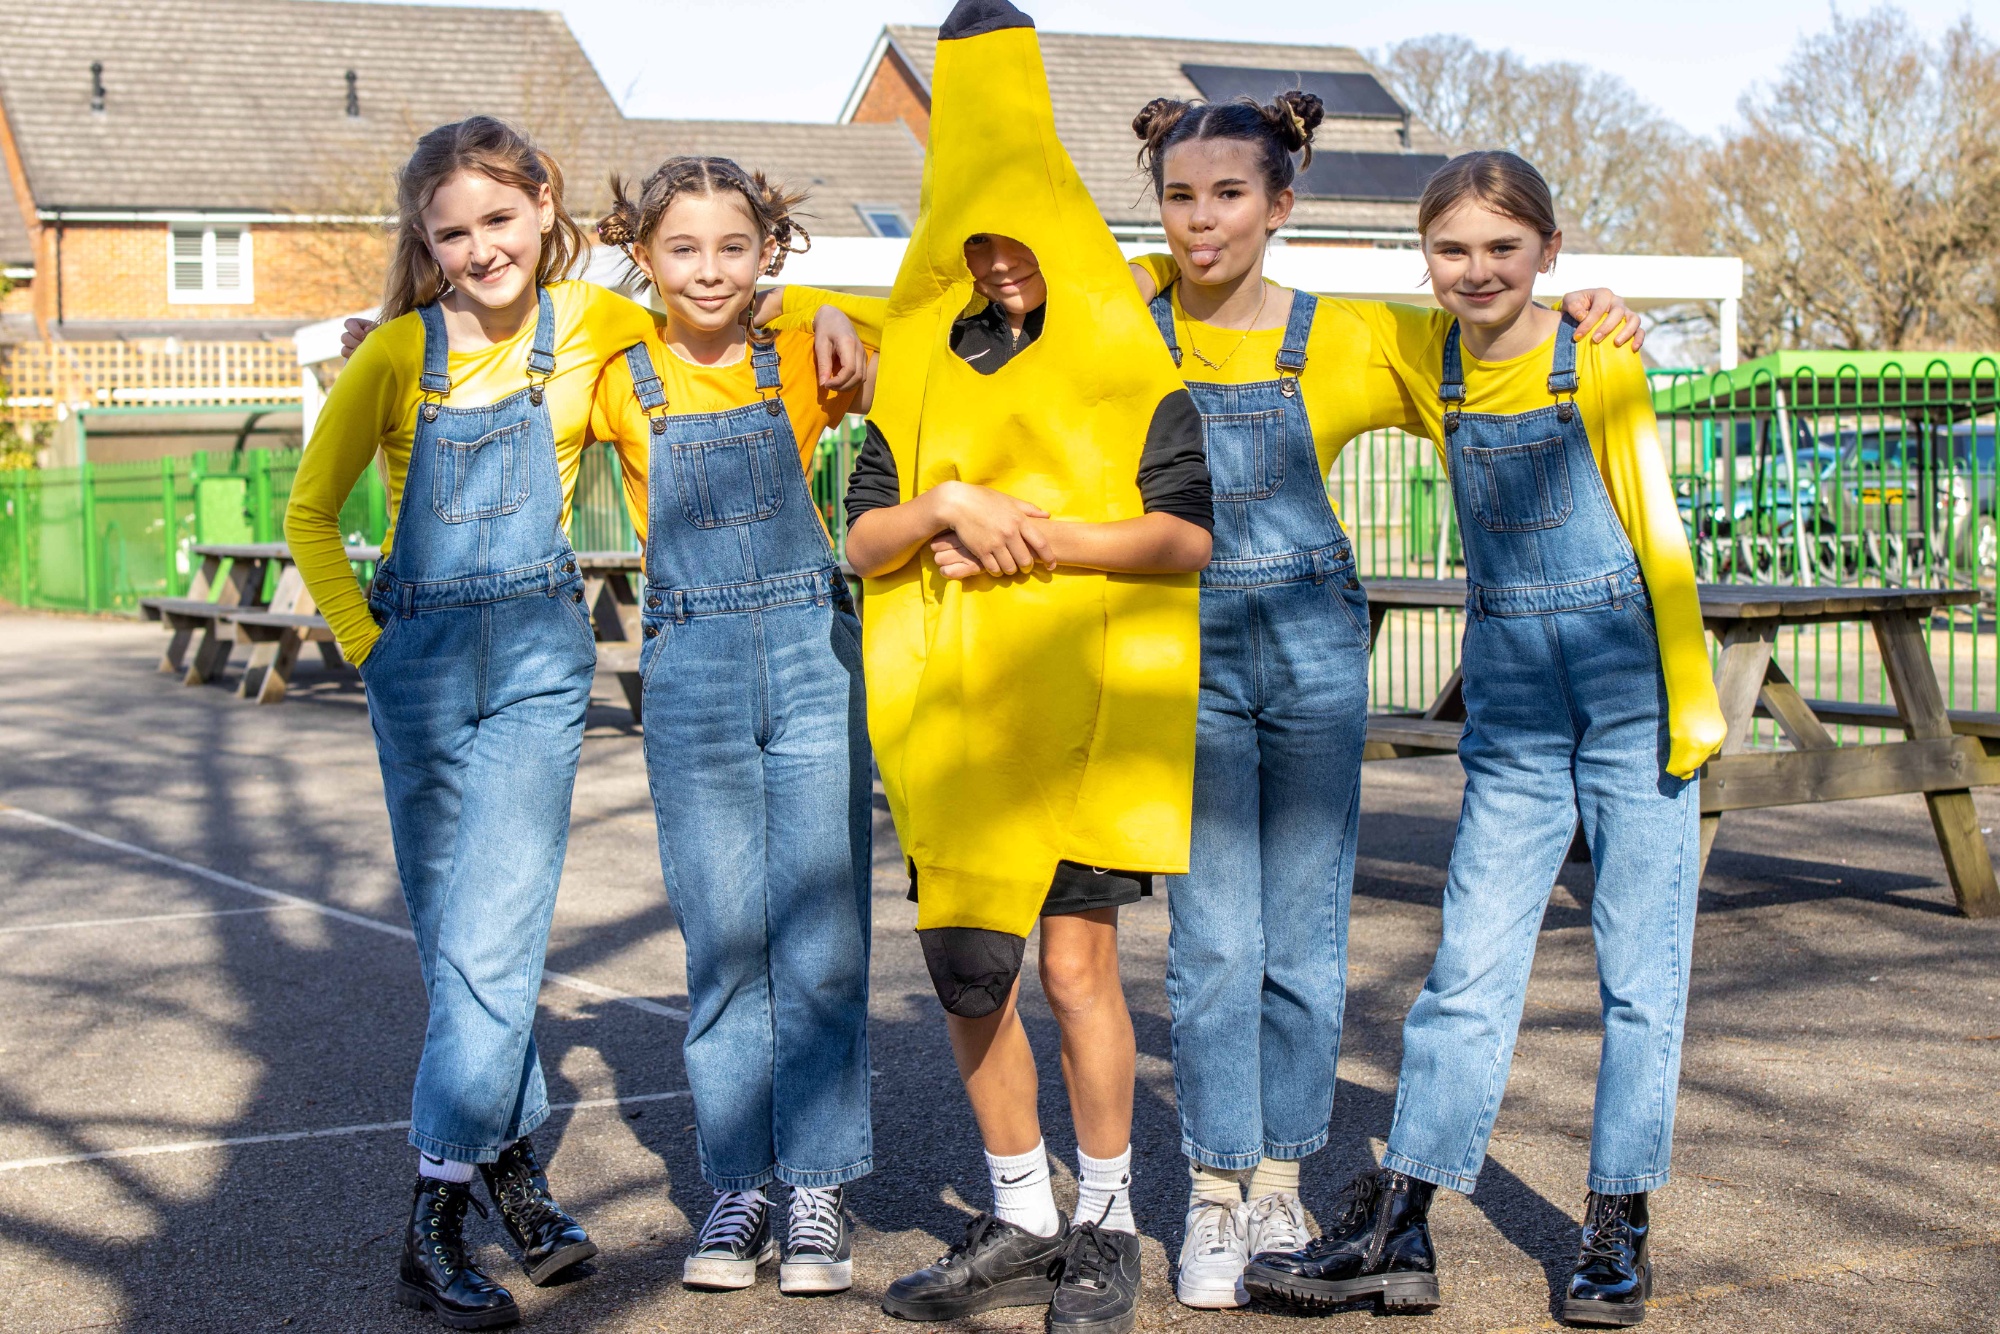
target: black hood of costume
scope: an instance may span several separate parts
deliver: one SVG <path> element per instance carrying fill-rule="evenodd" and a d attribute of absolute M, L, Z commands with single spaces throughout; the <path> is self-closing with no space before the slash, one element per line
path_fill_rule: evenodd
<path fill-rule="evenodd" d="M 961 39 L 1010 28 L 1031 28 L 1035 26 L 1031 18 L 1006 0 L 960 0 L 938 30 L 938 40 Z"/>

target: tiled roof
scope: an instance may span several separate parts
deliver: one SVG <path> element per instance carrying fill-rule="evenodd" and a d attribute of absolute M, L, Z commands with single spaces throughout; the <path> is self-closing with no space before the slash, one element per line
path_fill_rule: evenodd
<path fill-rule="evenodd" d="M 34 257 L 34 249 L 23 217 L 13 192 L 6 188 L 5 176 L 0 176 L 0 266 L 32 265 Z"/>
<path fill-rule="evenodd" d="M 1200 93 L 1182 71 L 1182 65 L 1218 65 L 1284 70 L 1374 73 L 1372 65 L 1353 47 L 1257 43 L 1043 32 L 1039 36 L 1059 133 L 1100 208 L 1112 223 L 1156 223 L 1158 215 L 1147 180 L 1136 164 L 1137 140 L 1130 129 L 1133 116 L 1154 96 L 1193 98 Z M 1414 205 L 1302 198 L 1293 213 L 1294 225 L 1407 229 L 1414 227 Z M 1378 153 L 1404 152 L 1397 122 L 1329 117 L 1314 136 L 1318 148 Z M 887 34 L 927 83 L 935 67 L 936 30 L 925 26 L 889 25 Z M 1408 150 L 1427 154 L 1446 151 L 1437 136 L 1421 124 L 1412 124 Z"/>
<path fill-rule="evenodd" d="M 560 16 L 537 11 L 325 2 L 321 0 L 0 0 L 0 93 L 39 207 L 371 212 L 386 202 L 394 169 L 418 133 L 477 111 L 501 115 L 525 125 L 580 179 L 601 181 L 614 161 L 620 112 Z M 92 62 L 103 63 L 104 111 L 92 111 Z M 359 117 L 348 116 L 346 71 L 355 70 Z M 454 59 L 470 53 L 490 54 L 493 60 Z"/>
<path fill-rule="evenodd" d="M 828 236 L 870 236 L 856 205 L 896 204 L 910 223 L 918 216 L 923 162 L 923 148 L 902 123 L 846 125 L 725 121 L 634 121 L 627 122 L 631 143 L 626 174 L 643 179 L 662 158 L 680 153 L 728 157 L 810 197 L 799 213 L 809 233 Z"/>

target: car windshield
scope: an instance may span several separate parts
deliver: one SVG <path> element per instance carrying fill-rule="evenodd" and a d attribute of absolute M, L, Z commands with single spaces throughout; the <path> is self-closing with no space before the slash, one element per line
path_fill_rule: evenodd
<path fill-rule="evenodd" d="M 1798 449 L 1789 461 L 1781 455 L 1773 455 L 1765 459 L 1762 469 L 1762 484 L 1767 487 L 1788 485 L 1795 475 L 1802 481 L 1824 480 L 1832 475 L 1840 460 L 1840 451 L 1823 445 Z"/>

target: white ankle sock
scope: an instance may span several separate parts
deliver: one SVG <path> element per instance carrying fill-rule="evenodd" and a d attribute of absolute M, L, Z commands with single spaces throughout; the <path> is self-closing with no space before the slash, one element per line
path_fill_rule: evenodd
<path fill-rule="evenodd" d="M 1236 1174 L 1219 1172 L 1190 1158 L 1190 1205 L 1199 1202 L 1235 1205 L 1243 1201 L 1243 1191 Z"/>
<path fill-rule="evenodd" d="M 1130 1205 L 1130 1146 L 1114 1158 L 1095 1159 L 1078 1150 L 1079 1174 L 1077 1222 L 1094 1222 L 1104 1230 L 1136 1234 L 1136 1222 Z"/>
<path fill-rule="evenodd" d="M 1247 1192 L 1251 1201 L 1275 1192 L 1284 1192 L 1297 1196 L 1299 1189 L 1301 1163 L 1297 1160 L 1275 1160 L 1265 1156 L 1258 1164 L 1250 1177 Z"/>
<path fill-rule="evenodd" d="M 424 1177 L 457 1183 L 470 1182 L 476 1174 L 475 1164 L 435 1158 L 419 1151 L 419 1174 Z"/>
<path fill-rule="evenodd" d="M 1045 1144 L 1039 1143 L 1028 1153 L 1006 1157 L 986 1154 L 994 1201 L 993 1213 L 1000 1219 L 1041 1237 L 1054 1236 L 1062 1225 L 1053 1197 Z"/>

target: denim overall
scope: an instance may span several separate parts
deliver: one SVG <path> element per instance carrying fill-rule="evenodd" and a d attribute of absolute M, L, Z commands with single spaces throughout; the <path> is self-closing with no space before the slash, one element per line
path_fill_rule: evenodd
<path fill-rule="evenodd" d="M 870 928 L 872 788 L 858 620 L 802 471 L 794 431 L 778 394 L 780 361 L 773 345 L 752 341 L 750 354 L 761 402 L 723 412 L 673 415 L 644 344 L 626 352 L 636 393 L 650 420 L 649 531 L 642 653 L 644 743 L 666 887 L 685 942 L 690 1014 L 684 1049 L 703 1175 L 716 1190 L 749 1190 L 777 1181 L 824 1189 L 867 1175 L 872 1166 L 866 1023 Z"/>
<path fill-rule="evenodd" d="M 572 550 L 560 524 L 564 506 L 544 385 L 554 370 L 555 317 L 549 295 L 542 291 L 524 388 L 489 407 L 452 407 L 443 314 L 435 304 L 421 308 L 425 339 L 422 397 L 392 545 L 370 588 L 369 604 L 383 632 L 361 668 L 383 775 L 397 866 L 416 937 L 429 1004 L 428 1029 L 415 1083 L 410 1141 L 433 1158 L 486 1163 L 547 1118 L 549 1105 L 532 1031 L 550 924 L 567 843 L 571 800 L 596 653 Z"/>
<path fill-rule="evenodd" d="M 1187 383 L 1201 415 L 1214 498 L 1214 556 L 1201 578 L 1201 661 L 1190 873 L 1168 880 L 1171 927 L 1167 976 L 1176 1090 L 1186 1156 L 1220 1172 L 1247 1169 L 1264 1157 L 1299 1160 L 1327 1142 L 1344 1000 L 1345 953 L 1367 701 L 1368 611 L 1348 540 L 1331 508 L 1299 382 L 1317 299 L 1296 291 L 1272 380 L 1242 385 Z M 1151 305 L 1158 327 L 1180 365 L 1170 296 L 1163 292 Z"/>
<path fill-rule="evenodd" d="M 1509 1073 L 1531 965 L 1550 892 L 1579 818 L 1596 874 L 1591 914 L 1604 1026 L 1591 1142 L 1589 1190 L 1623 1194 L 1653 1190 L 1667 1181 L 1696 907 L 1699 783 L 1668 775 L 1668 707 L 1651 604 L 1630 542 L 1607 496 L 1578 408 L 1574 322 L 1565 317 L 1555 340 L 1550 406 L 1516 416 L 1459 413 L 1465 393 L 1457 325 L 1446 336 L 1442 381 L 1447 460 L 1470 575 L 1462 663 L 1467 723 L 1459 751 L 1467 782 L 1443 900 L 1442 938 L 1432 970 L 1406 1021 L 1404 1057 L 1386 1167 L 1466 1193 L 1474 1187 Z"/>

